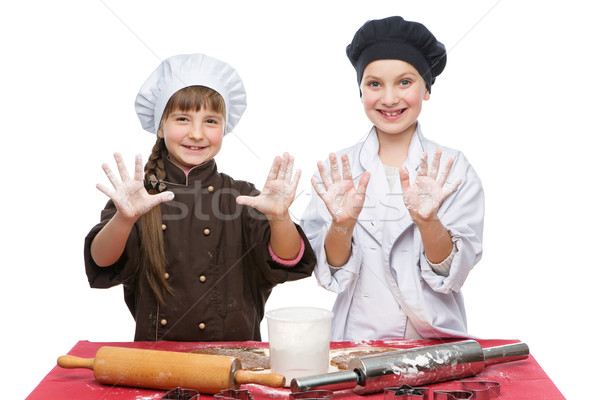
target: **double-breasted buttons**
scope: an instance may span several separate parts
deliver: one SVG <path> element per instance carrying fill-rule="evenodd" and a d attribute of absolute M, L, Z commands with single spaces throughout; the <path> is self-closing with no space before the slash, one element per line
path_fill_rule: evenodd
<path fill-rule="evenodd" d="M 169 273 L 165 272 L 164 274 L 164 278 L 167 279 L 169 279 L 169 275 L 170 277 Z"/>
<path fill-rule="evenodd" d="M 160 323 L 162 326 L 166 326 L 167 325 L 167 321 L 166 319 L 162 319 L 160 322 Z"/>
<path fill-rule="evenodd" d="M 205 228 L 203 231 L 204 235 L 206 236 L 210 235 L 211 232 L 209 228 Z"/>
<path fill-rule="evenodd" d="M 203 283 L 206 281 L 206 277 L 203 275 L 202 274 L 199 278 L 199 280 L 202 284 Z"/>
<path fill-rule="evenodd" d="M 161 227 L 161 228 L 164 232 L 167 228 L 167 225 L 166 224 L 162 224 Z"/>
<path fill-rule="evenodd" d="M 204 328 L 206 327 L 205 322 L 204 324 L 203 322 L 198 325 L 198 326 L 200 330 L 206 329 Z"/>
<path fill-rule="evenodd" d="M 210 185 L 207 187 L 208 192 L 210 192 L 210 193 L 214 192 L 214 186 Z"/>

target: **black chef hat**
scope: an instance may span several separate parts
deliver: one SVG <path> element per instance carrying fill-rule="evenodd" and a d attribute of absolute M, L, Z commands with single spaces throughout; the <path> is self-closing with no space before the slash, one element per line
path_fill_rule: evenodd
<path fill-rule="evenodd" d="M 398 59 L 409 63 L 414 66 L 425 81 L 429 92 L 436 78 L 443 70 L 446 64 L 446 53 L 445 46 L 435 38 L 425 26 L 418 22 L 406 21 L 401 16 L 394 16 L 382 19 L 367 21 L 356 33 L 352 41 L 346 48 L 346 53 L 356 71 L 359 85 L 361 81 L 365 67 L 371 62 L 380 59 Z"/>

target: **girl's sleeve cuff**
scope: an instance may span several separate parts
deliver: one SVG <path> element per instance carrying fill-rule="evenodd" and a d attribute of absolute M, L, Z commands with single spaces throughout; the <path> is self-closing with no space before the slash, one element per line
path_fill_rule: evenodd
<path fill-rule="evenodd" d="M 298 254 L 294 259 L 290 260 L 285 260 L 277 256 L 272 249 L 270 242 L 269 241 L 268 247 L 271 258 L 278 263 L 285 266 L 290 266 L 290 267 L 295 265 L 302 259 L 304 252 L 305 248 L 305 244 L 303 240 L 301 240 L 301 246 Z"/>

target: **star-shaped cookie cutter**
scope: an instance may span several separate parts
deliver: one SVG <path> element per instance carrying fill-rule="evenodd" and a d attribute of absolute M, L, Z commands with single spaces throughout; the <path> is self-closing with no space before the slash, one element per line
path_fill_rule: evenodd
<path fill-rule="evenodd" d="M 388 388 L 384 389 L 384 400 L 423 400 L 428 398 L 429 389 L 425 387 L 411 387 L 410 385 L 404 384 L 400 387 Z"/>

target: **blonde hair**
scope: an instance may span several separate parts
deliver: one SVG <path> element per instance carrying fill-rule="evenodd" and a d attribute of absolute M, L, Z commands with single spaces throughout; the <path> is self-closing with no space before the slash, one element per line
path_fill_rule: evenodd
<path fill-rule="evenodd" d="M 159 304 L 164 304 L 166 295 L 173 293 L 165 276 L 167 260 L 165 255 L 162 226 L 162 216 L 160 204 L 140 218 L 139 227 L 141 246 L 141 251 L 138 269 L 139 278 L 143 279 L 147 282 Z M 225 116 L 225 103 L 220 94 L 212 89 L 202 86 L 189 86 L 178 91 L 169 99 L 162 116 L 159 130 L 170 114 L 176 111 L 199 111 L 204 108 Z M 163 182 L 166 176 L 163 159 L 169 154 L 164 139 L 158 136 L 144 169 L 145 174 L 144 179 L 146 188 L 149 194 L 156 194 L 166 189 Z"/>

